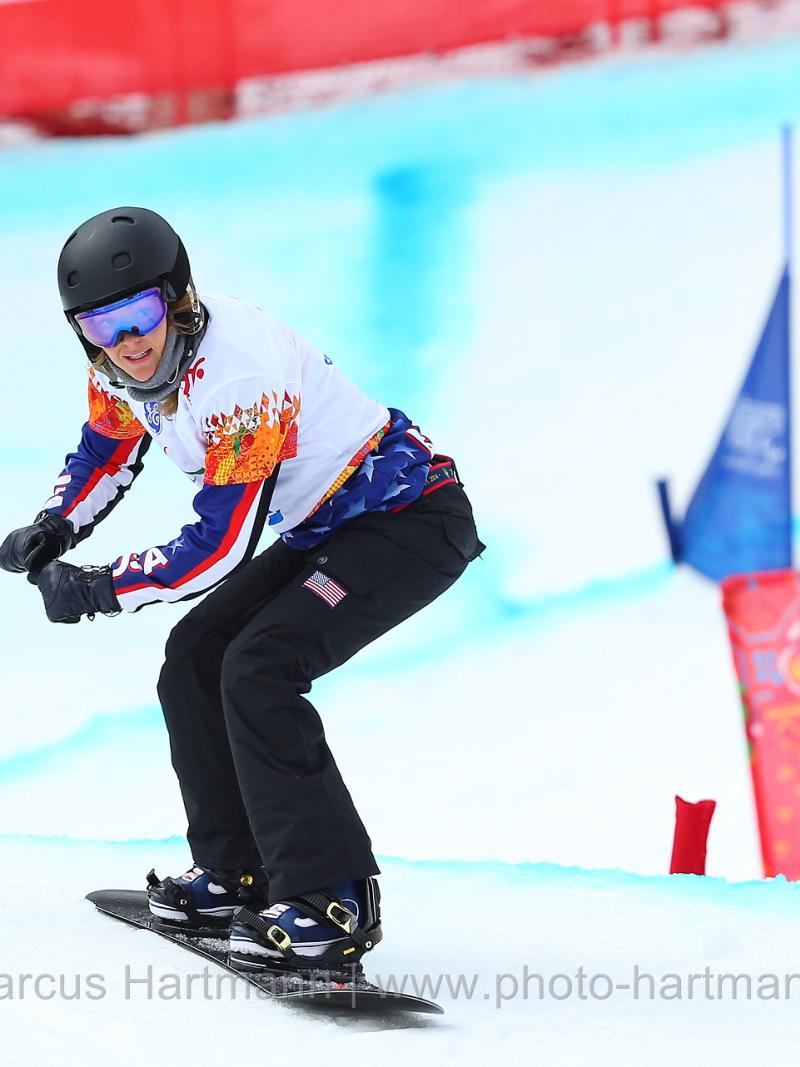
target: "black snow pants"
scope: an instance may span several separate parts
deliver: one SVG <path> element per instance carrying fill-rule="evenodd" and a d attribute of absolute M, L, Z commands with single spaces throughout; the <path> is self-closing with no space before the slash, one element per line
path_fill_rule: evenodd
<path fill-rule="evenodd" d="M 296 551 L 279 540 L 210 594 L 178 623 L 168 639 L 158 690 L 169 733 L 173 767 L 177 773 L 188 819 L 188 839 L 195 863 L 212 869 L 263 865 L 269 875 L 271 900 L 378 873 L 368 836 L 326 742 L 321 718 L 307 697 L 313 681 L 351 658 L 356 652 L 442 594 L 484 548 L 477 535 L 470 504 L 460 482 L 435 488 L 401 511 L 363 514 L 310 550 Z"/>

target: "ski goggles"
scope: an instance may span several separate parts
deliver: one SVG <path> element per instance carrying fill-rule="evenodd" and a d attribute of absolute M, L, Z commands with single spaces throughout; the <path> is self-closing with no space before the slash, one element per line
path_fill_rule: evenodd
<path fill-rule="evenodd" d="M 102 348 L 110 348 L 117 345 L 123 332 L 140 336 L 151 332 L 162 322 L 167 313 L 167 305 L 159 288 L 151 288 L 105 306 L 76 314 L 75 319 L 83 335 L 93 344 Z"/>

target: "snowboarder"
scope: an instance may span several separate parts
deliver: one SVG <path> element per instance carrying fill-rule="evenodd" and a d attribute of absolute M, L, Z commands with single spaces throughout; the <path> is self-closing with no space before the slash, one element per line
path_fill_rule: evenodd
<path fill-rule="evenodd" d="M 119 207 L 92 217 L 70 235 L 59 257 L 58 280 L 64 312 L 88 356 L 89 415 L 79 440 L 34 524 L 10 533 L 0 548 L 0 566 L 37 583 L 49 621 L 66 623 L 209 594 L 177 623 L 168 640 L 158 688 L 187 817 L 193 866 L 179 878 L 148 876 L 150 908 L 157 920 L 189 932 L 211 927 L 229 929 L 232 956 L 251 966 L 328 967 L 355 962 L 381 938 L 377 868 L 370 841 L 327 744 L 319 715 L 307 697 L 313 682 L 443 593 L 483 549 L 456 468 L 403 413 L 369 399 L 329 358 L 270 314 L 226 295 L 197 295 L 183 242 L 165 220 L 147 208 Z M 153 440 L 198 487 L 193 506 L 200 518 L 164 544 L 122 554 L 112 565 L 75 567 L 59 558 L 88 536 L 128 491 Z M 255 553 L 265 526 L 280 536 L 265 552 Z"/>

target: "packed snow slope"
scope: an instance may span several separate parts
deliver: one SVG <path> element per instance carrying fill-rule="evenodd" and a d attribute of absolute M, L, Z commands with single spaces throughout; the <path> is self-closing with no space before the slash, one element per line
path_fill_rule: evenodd
<path fill-rule="evenodd" d="M 0 229 L 4 298 L 5 399 L 0 427 L 0 530 L 26 524 L 39 510 L 86 415 L 82 351 L 62 318 L 54 265 L 63 240 L 82 218 L 116 204 L 147 204 L 169 217 L 186 240 L 200 290 L 227 291 L 269 309 L 321 346 L 375 397 L 406 410 L 459 465 L 488 551 L 447 596 L 314 687 L 332 746 L 385 865 L 387 937 L 370 967 L 379 973 L 481 973 L 480 992 L 469 1002 L 445 997 L 446 1020 L 380 1035 L 357 1023 L 310 1022 L 269 1005 L 125 1000 L 117 984 L 125 962 L 184 973 L 194 965 L 169 947 L 95 917 L 82 894 L 107 884 L 138 885 L 151 864 L 175 874 L 186 866 L 185 823 L 154 690 L 165 637 L 184 609 L 164 606 L 72 627 L 47 624 L 36 591 L 19 576 L 1 575 L 0 853 L 2 860 L 3 973 L 108 973 L 104 999 L 0 998 L 6 1063 L 44 1054 L 65 1063 L 183 1054 L 291 1055 L 294 1063 L 346 1056 L 360 1061 L 485 1062 L 491 1057 L 610 1063 L 720 1057 L 743 1063 L 764 1050 L 754 1019 L 769 1027 L 769 1051 L 790 1047 L 792 1025 L 788 999 L 668 998 L 511 999 L 494 1007 L 494 977 L 525 966 L 542 973 L 604 972 L 623 984 L 635 963 L 652 974 L 791 970 L 800 935 L 795 888 L 783 883 L 731 885 L 760 873 L 745 746 L 717 589 L 668 563 L 652 479 L 668 472 L 681 506 L 705 462 L 752 353 L 780 270 L 779 128 L 800 116 L 800 41 L 753 48 L 729 47 L 401 93 L 324 111 L 121 140 L 37 143 L 5 151 L 0 169 Z M 99 564 L 171 539 L 192 518 L 190 485 L 153 450 L 133 492 L 73 558 Z M 707 882 L 667 879 L 674 793 L 717 798 Z M 620 868 L 634 874 L 587 873 L 573 868 Z"/>
<path fill-rule="evenodd" d="M 83 898 L 86 887 L 130 885 L 149 864 L 172 870 L 183 861 L 181 842 L 109 844 L 14 838 L 0 841 L 6 902 L 1 919 L 0 1015 L 4 1063 L 30 1063 L 33 1050 L 43 1061 L 78 1065 L 200 1058 L 209 1062 L 251 1062 L 437 1064 L 693 1064 L 757 1062 L 765 1046 L 774 1054 L 796 1047 L 796 1000 L 800 996 L 798 888 L 784 881 L 732 884 L 690 876 L 649 878 L 628 874 L 532 865 L 383 861 L 386 941 L 367 961 L 367 974 L 382 986 L 435 996 L 445 1009 L 445 1017 L 403 1015 L 390 1020 L 323 1015 L 260 1000 L 183 949 L 97 914 Z M 14 902 L 25 900 L 24 918 Z"/>

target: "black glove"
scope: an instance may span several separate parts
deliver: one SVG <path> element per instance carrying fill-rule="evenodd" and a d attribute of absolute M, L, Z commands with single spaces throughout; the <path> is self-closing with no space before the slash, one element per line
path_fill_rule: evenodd
<path fill-rule="evenodd" d="M 110 567 L 79 567 L 61 562 L 52 562 L 39 571 L 30 574 L 28 580 L 38 586 L 43 598 L 47 617 L 51 622 L 78 623 L 82 615 L 88 615 L 91 620 L 96 613 L 115 614 L 121 610 L 115 594 Z"/>
<path fill-rule="evenodd" d="M 40 569 L 76 545 L 77 536 L 70 522 L 60 516 L 42 512 L 32 525 L 16 530 L 8 535 L 0 548 L 0 568 L 10 572 L 22 572 Z"/>

